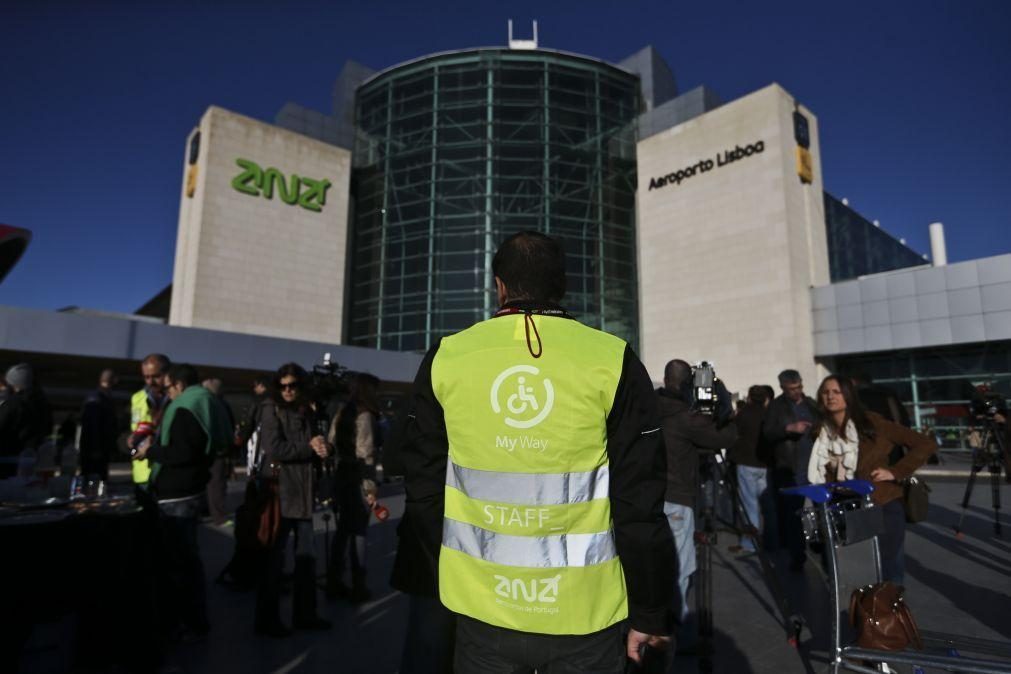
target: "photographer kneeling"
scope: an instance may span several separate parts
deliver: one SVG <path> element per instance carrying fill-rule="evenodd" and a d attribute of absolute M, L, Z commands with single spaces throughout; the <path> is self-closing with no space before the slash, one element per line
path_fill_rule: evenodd
<path fill-rule="evenodd" d="M 707 415 L 693 409 L 693 375 L 691 366 L 683 360 L 670 360 L 664 369 L 664 387 L 657 390 L 662 429 L 667 455 L 667 486 L 664 499 L 664 511 L 674 537 L 679 568 L 677 600 L 681 608 L 674 611 L 680 624 L 687 614 L 686 596 L 691 576 L 695 572 L 694 509 L 699 488 L 699 452 L 719 450 L 733 445 L 737 435 L 735 425 L 728 423 L 730 415 Z M 721 407 L 729 407 L 725 389 L 719 384 Z"/>

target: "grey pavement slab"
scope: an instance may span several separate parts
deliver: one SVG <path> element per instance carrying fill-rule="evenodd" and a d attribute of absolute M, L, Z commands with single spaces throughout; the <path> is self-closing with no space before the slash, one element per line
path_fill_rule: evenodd
<path fill-rule="evenodd" d="M 208 589 L 213 632 L 206 641 L 182 645 L 171 656 L 165 671 L 197 674 L 226 672 L 389 673 L 397 673 L 406 629 L 407 598 L 388 586 L 396 545 L 396 527 L 404 508 L 401 488 L 387 484 L 381 501 L 391 509 L 391 519 L 370 527 L 368 549 L 372 601 L 356 607 L 344 602 L 327 603 L 321 596 L 321 614 L 333 621 L 334 627 L 327 632 L 299 633 L 285 641 L 253 636 L 254 593 L 242 593 L 209 582 Z M 956 539 L 952 527 L 958 520 L 965 480 L 933 480 L 929 521 L 908 527 L 906 543 L 907 599 L 922 629 L 1011 642 L 1011 517 L 1004 515 L 1005 538 L 993 538 L 989 481 L 977 483 L 963 527 L 964 537 Z M 786 639 L 756 556 L 737 558 L 727 550 L 737 536 L 721 532 L 713 555 L 715 651 L 712 671 L 737 673 L 824 672 L 827 667 L 827 591 L 811 561 L 803 574 L 788 574 L 780 557 L 771 556 L 783 570 L 779 576 L 796 609 L 808 619 L 809 631 L 801 645 L 812 666 L 808 670 Z M 199 536 L 208 579 L 213 579 L 230 558 L 233 543 L 231 529 L 204 525 Z M 697 672 L 700 664 L 697 658 L 680 656 L 674 662 L 671 672 Z M 319 519 L 316 544 L 321 571 L 325 530 Z M 282 599 L 282 616 L 290 620 L 289 596 Z M 231 499 L 238 502 L 241 484 L 233 481 Z M 1006 502 L 1011 487 L 1000 485 Z"/>

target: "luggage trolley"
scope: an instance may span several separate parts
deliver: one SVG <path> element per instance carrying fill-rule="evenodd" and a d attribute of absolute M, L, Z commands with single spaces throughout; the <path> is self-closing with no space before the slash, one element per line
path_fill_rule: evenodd
<path fill-rule="evenodd" d="M 844 613 L 848 613 L 850 596 L 854 590 L 881 581 L 881 563 L 877 537 L 885 528 L 881 510 L 870 501 L 873 484 L 862 480 L 852 480 L 844 482 L 788 488 L 783 493 L 802 496 L 810 500 L 812 507 L 800 511 L 807 541 L 822 544 L 831 611 L 831 662 L 829 672 L 835 674 L 844 671 L 874 674 L 884 671 L 884 664 L 910 666 L 915 673 L 924 669 L 981 674 L 1011 674 L 1011 645 L 1000 642 L 949 635 L 920 630 L 924 651 L 890 651 L 866 649 L 844 645 Z M 961 651 L 997 656 L 1003 660 L 986 660 L 960 656 Z"/>

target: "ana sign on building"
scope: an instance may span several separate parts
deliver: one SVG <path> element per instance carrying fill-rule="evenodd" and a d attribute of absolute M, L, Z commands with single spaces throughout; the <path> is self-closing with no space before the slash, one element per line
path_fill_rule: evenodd
<path fill-rule="evenodd" d="M 238 158 L 235 164 L 243 170 L 232 181 L 231 186 L 241 193 L 273 199 L 275 188 L 281 201 L 290 205 L 296 204 L 308 210 L 320 212 L 326 201 L 326 193 L 331 184 L 329 180 L 315 180 L 295 174 L 290 175 L 290 183 L 281 171 L 272 167 L 264 170 L 255 162 L 246 159 Z"/>
<path fill-rule="evenodd" d="M 350 151 L 218 108 L 210 107 L 188 140 L 182 191 L 169 323 L 177 325 L 336 343 L 341 341 L 350 167 Z"/>
<path fill-rule="evenodd" d="M 828 283 L 828 261 L 816 118 L 807 111 L 810 172 L 800 177 L 796 163 L 794 123 L 795 100 L 778 85 L 772 85 L 638 142 L 637 159 L 641 186 L 637 194 L 642 357 L 652 377 L 659 381 L 667 360 L 711 361 L 730 390 L 742 391 L 754 383 L 773 383 L 779 370 L 796 367 L 812 385 L 816 381 L 810 287 Z"/>

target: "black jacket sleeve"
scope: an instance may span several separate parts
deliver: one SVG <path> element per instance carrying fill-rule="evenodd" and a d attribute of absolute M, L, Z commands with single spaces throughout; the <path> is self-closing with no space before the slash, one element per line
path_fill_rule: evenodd
<path fill-rule="evenodd" d="M 149 449 L 146 455 L 147 459 L 155 461 L 165 466 L 198 465 L 206 461 L 206 454 L 207 436 L 194 416 L 187 409 L 179 409 L 176 413 L 170 431 L 170 441 L 168 446 L 163 446 L 155 442 Z"/>
<path fill-rule="evenodd" d="M 630 627 L 647 634 L 666 635 L 672 631 L 672 601 L 676 565 L 673 539 L 663 511 L 663 503 L 666 484 L 666 455 L 663 444 L 656 398 L 651 381 L 644 367 L 630 348 L 626 348 L 621 376 L 607 424 L 608 431 L 607 448 L 610 471 L 610 500 L 617 550 L 624 572 L 628 595 Z"/>
<path fill-rule="evenodd" d="M 443 411 L 433 392 L 431 377 L 432 364 L 439 347 L 438 342 L 424 357 L 415 380 L 406 425 L 396 450 L 398 461 L 404 473 L 406 494 L 404 516 L 398 528 L 399 542 L 391 583 L 396 588 L 408 593 L 433 597 L 438 596 L 438 561 L 442 535 L 445 481 L 448 458 L 448 442 Z"/>
<path fill-rule="evenodd" d="M 696 448 L 704 450 L 730 449 L 737 440 L 737 432 L 736 425 L 732 422 L 719 427 L 714 423 L 712 418 L 702 415 L 690 414 L 687 429 L 687 435 Z"/>
<path fill-rule="evenodd" d="M 770 404 L 766 417 L 763 424 L 763 435 L 766 441 L 770 443 L 779 443 L 796 436 L 796 434 L 791 434 L 786 431 L 785 426 L 792 421 L 789 417 L 782 398 L 776 398 Z"/>

